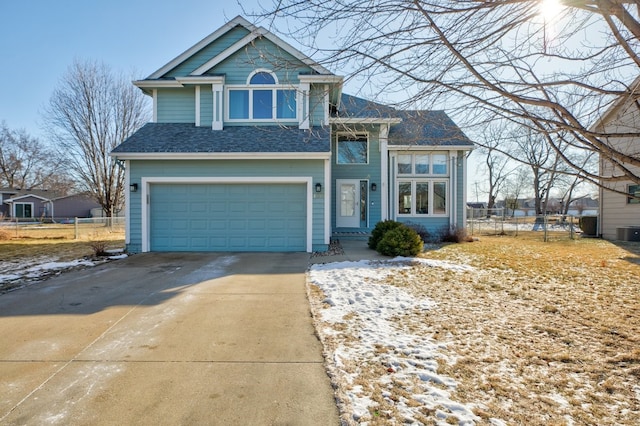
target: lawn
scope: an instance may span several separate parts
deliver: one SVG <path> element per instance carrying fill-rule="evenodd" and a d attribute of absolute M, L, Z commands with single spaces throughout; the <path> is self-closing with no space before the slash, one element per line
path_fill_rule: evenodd
<path fill-rule="evenodd" d="M 640 415 L 640 245 L 636 243 L 616 244 L 594 238 L 543 243 L 535 232 L 517 237 L 482 237 L 474 243 L 452 244 L 427 251 L 421 256 L 439 264 L 417 263 L 401 266 L 392 263 L 367 265 L 378 272 L 368 272 L 356 279 L 344 277 L 360 274 L 363 265 L 344 265 L 336 277 L 310 279 L 310 293 L 316 323 L 347 424 L 450 423 L 553 425 L 636 424 Z M 358 311 L 358 296 L 348 298 L 349 312 L 336 320 L 339 299 L 334 290 L 352 281 L 357 286 L 375 284 L 379 289 L 373 311 Z M 394 290 L 401 290 L 420 302 L 402 311 L 391 310 L 392 299 L 400 300 Z M 358 346 L 369 345 L 371 350 L 357 351 Z M 364 403 L 369 413 L 357 412 Z M 387 316 L 388 324 L 381 325 L 380 318 Z M 346 363 L 345 353 L 356 358 Z M 421 372 L 411 375 L 417 365 Z"/>
<path fill-rule="evenodd" d="M 12 226 L 0 226 L 0 293 L 23 284 L 25 280 L 38 280 L 46 278 L 49 273 L 30 273 L 31 269 L 40 265 L 53 262 L 65 262 L 92 257 L 95 253 L 95 247 L 102 246 L 107 249 L 124 249 L 124 233 L 120 231 L 107 230 L 104 226 L 90 228 L 85 225 L 81 232 L 81 239 L 75 239 L 76 228 L 72 225 L 49 224 L 45 225 L 31 225 L 21 226 L 17 230 Z M 54 268 L 50 273 L 58 273 L 59 269 Z M 31 275 L 31 278 L 16 278 Z"/>

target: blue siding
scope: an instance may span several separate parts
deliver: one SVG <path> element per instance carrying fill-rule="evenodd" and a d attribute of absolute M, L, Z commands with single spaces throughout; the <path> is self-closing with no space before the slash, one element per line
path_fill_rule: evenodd
<path fill-rule="evenodd" d="M 254 176 L 277 177 L 275 176 L 310 177 L 313 183 L 324 182 L 324 160 L 179 160 L 171 161 L 153 160 L 130 160 L 130 182 L 141 184 L 142 177 L 231 177 Z M 141 191 L 130 194 L 130 243 L 127 249 L 132 252 L 139 252 L 142 248 L 142 226 Z M 324 242 L 324 192 L 319 197 L 313 196 L 312 243 L 314 250 L 321 247 L 327 248 Z"/>
<path fill-rule="evenodd" d="M 211 127 L 213 119 L 213 94 L 211 85 L 203 85 L 200 89 L 200 120 L 201 126 L 207 127 Z"/>
<path fill-rule="evenodd" d="M 324 125 L 325 105 L 325 85 L 312 85 L 311 90 L 309 102 L 310 124 L 312 126 L 319 126 Z"/>
<path fill-rule="evenodd" d="M 162 123 L 195 123 L 195 87 L 187 87 L 183 88 L 158 89 L 157 102 L 157 122 Z"/>
<path fill-rule="evenodd" d="M 236 27 L 196 53 L 170 71 L 164 76 L 169 77 L 177 77 L 188 76 L 195 70 L 208 61 L 222 52 L 230 46 L 244 37 L 250 32 L 246 29 L 241 27 Z"/>
<path fill-rule="evenodd" d="M 273 71 L 277 76 L 280 84 L 299 84 L 298 74 L 303 73 L 310 73 L 312 69 L 296 58 L 282 50 L 270 41 L 261 37 L 245 48 L 238 51 L 213 68 L 209 73 L 216 74 L 226 74 L 225 84 L 246 84 L 249 74 L 257 68 L 264 68 Z"/>

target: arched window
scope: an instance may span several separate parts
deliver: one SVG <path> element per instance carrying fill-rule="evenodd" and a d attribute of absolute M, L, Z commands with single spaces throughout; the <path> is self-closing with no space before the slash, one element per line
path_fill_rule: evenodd
<path fill-rule="evenodd" d="M 295 120 L 297 116 L 296 111 L 296 90 L 292 87 L 279 84 L 277 77 L 273 72 L 265 69 L 258 69 L 249 74 L 246 86 L 228 86 L 228 120 L 248 120 L 268 121 L 273 120 Z"/>
<path fill-rule="evenodd" d="M 269 72 L 265 71 L 259 71 L 250 76 L 249 84 L 253 85 L 272 84 L 276 84 L 276 80 L 274 75 Z"/>

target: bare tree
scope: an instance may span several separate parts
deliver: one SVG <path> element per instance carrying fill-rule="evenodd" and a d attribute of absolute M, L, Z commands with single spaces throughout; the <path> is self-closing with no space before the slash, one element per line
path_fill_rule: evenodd
<path fill-rule="evenodd" d="M 631 179 L 640 184 L 640 177 L 632 166 L 640 166 L 640 158 L 618 148 L 614 141 L 626 137 L 640 137 L 638 130 L 603 133 L 591 129 L 604 110 L 620 97 L 639 98 L 640 90 L 634 82 L 640 67 L 640 24 L 638 20 L 637 1 L 619 0 L 565 0 L 553 16 L 546 15 L 539 0 L 488 1 L 448 0 L 354 0 L 321 1 L 275 0 L 273 6 L 253 15 L 268 23 L 275 32 L 279 31 L 303 44 L 327 66 L 350 76 L 351 83 L 377 84 L 370 90 L 390 97 L 401 96 L 409 104 L 418 107 L 446 106 L 457 121 L 469 130 L 501 118 L 550 136 L 544 141 L 569 168 L 563 172 L 579 175 L 594 183 Z M 582 169 L 563 153 L 568 146 L 596 153 L 616 166 L 616 176 L 599 176 L 597 172 Z M 276 21 L 287 19 L 286 25 Z"/>
<path fill-rule="evenodd" d="M 480 155 L 483 155 L 483 162 L 479 167 L 479 174 L 484 175 L 487 188 L 488 199 L 487 206 L 487 215 L 495 206 L 497 198 L 503 190 L 510 173 L 514 170 L 513 164 L 508 157 L 501 153 L 499 148 L 504 142 L 504 134 L 508 131 L 502 126 L 489 126 L 483 134 L 482 140 L 485 142 L 479 150 Z"/>
<path fill-rule="evenodd" d="M 579 175 L 574 176 L 562 176 L 556 188 L 560 191 L 561 205 L 561 214 L 567 216 L 572 204 L 575 202 L 588 196 L 590 192 L 593 192 L 594 186 L 589 184 L 585 185 L 585 180 Z M 573 162 L 576 164 L 582 164 L 582 168 L 592 170 L 597 168 L 596 158 L 593 152 L 577 152 L 573 158 Z M 580 188 L 584 189 L 579 194 L 575 193 L 581 189 Z"/>
<path fill-rule="evenodd" d="M 525 166 L 521 165 L 515 168 L 505 183 L 504 189 L 505 199 L 505 208 L 510 209 L 512 217 L 515 216 L 515 211 L 521 207 L 521 197 L 525 194 L 525 189 L 531 187 L 530 182 L 531 182 L 529 170 Z"/>
<path fill-rule="evenodd" d="M 539 134 L 526 130 L 514 135 L 516 146 L 516 150 L 512 155 L 516 158 L 521 158 L 523 163 L 527 164 L 531 172 L 532 180 L 532 187 L 534 198 L 534 208 L 537 215 L 545 214 L 548 208 L 551 191 L 556 185 L 561 174 L 559 173 L 562 163 L 561 156 L 546 143 L 546 138 Z"/>
<path fill-rule="evenodd" d="M 83 188 L 90 192 L 101 205 L 106 215 L 111 216 L 119 210 L 123 202 L 124 168 L 109 155 L 112 150 L 149 120 L 149 110 L 144 95 L 121 75 L 116 75 L 105 65 L 90 61 L 82 62 L 77 61 L 72 64 L 52 95 L 45 113 L 45 122 L 50 133 L 65 157 L 71 172 Z"/>
<path fill-rule="evenodd" d="M 53 182 L 59 178 L 56 174 L 58 162 L 52 150 L 36 138 L 30 135 L 24 130 L 12 130 L 3 121 L 0 125 L 0 186 L 23 189 L 31 189 L 35 188 L 46 189 L 53 189 Z"/>

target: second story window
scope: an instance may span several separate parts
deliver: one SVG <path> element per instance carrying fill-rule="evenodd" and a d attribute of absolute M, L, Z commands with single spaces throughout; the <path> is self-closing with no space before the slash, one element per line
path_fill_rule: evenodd
<path fill-rule="evenodd" d="M 294 87 L 278 84 L 276 75 L 266 70 L 257 70 L 250 75 L 246 85 L 241 86 L 235 85 L 228 86 L 228 100 L 227 117 L 230 121 L 239 120 L 268 121 L 273 120 L 296 120 L 296 91 Z"/>

